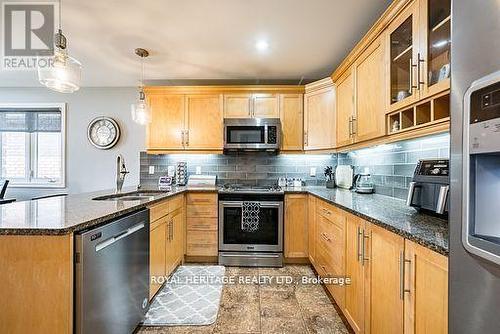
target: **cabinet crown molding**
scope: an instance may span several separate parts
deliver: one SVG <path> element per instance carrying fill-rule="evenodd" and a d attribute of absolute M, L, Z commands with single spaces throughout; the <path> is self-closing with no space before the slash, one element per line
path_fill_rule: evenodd
<path fill-rule="evenodd" d="M 309 93 L 312 92 L 326 88 L 333 87 L 333 82 L 331 78 L 332 77 L 328 77 L 305 85 L 305 93 Z"/>
<path fill-rule="evenodd" d="M 148 86 L 144 89 L 146 94 L 150 95 L 173 94 L 213 94 L 236 93 L 304 93 L 304 85 L 237 85 L 233 86 L 229 85 L 227 86 Z"/>

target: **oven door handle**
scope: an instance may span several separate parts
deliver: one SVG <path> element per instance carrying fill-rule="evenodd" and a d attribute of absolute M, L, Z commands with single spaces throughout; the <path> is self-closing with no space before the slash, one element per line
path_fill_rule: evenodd
<path fill-rule="evenodd" d="M 259 256 L 257 257 L 264 258 L 278 258 L 282 255 L 278 254 L 270 254 L 260 253 L 257 255 L 255 253 L 247 254 L 243 254 L 233 253 L 229 255 L 227 254 L 220 254 L 220 256 L 225 257 L 254 257 Z"/>
<path fill-rule="evenodd" d="M 256 202 L 260 203 L 260 207 L 267 208 L 278 208 L 282 206 L 284 204 L 281 202 L 276 202 L 256 201 L 247 201 L 250 202 Z M 220 205 L 224 207 L 242 207 L 244 201 L 221 201 L 223 202 L 219 202 L 219 206 Z"/>

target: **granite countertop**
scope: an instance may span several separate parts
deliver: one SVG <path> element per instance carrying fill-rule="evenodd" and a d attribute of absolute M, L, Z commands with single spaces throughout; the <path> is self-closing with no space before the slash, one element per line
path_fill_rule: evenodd
<path fill-rule="evenodd" d="M 449 244 L 448 223 L 446 220 L 429 215 L 417 212 L 414 208 L 406 206 L 406 203 L 402 200 L 386 196 L 375 194 L 359 194 L 355 192 L 338 188 L 332 189 L 328 189 L 324 187 L 304 187 L 302 188 L 286 188 L 284 193 L 309 193 L 338 207 L 417 243 L 444 255 L 448 255 Z"/>
<path fill-rule="evenodd" d="M 105 195 L 113 194 L 113 190 L 109 190 L 41 199 L 37 200 L 13 202 L 8 204 L 0 205 L 0 235 L 61 235 L 80 231 L 112 219 L 143 208 L 172 196 L 188 191 L 206 191 L 213 192 L 217 191 L 217 187 L 196 188 L 186 187 L 173 187 L 171 191 L 156 195 L 148 196 L 142 199 L 130 201 L 118 200 L 92 200 L 92 198 Z M 138 189 L 131 187 L 123 188 L 123 193 L 135 191 Z"/>
<path fill-rule="evenodd" d="M 128 201 L 118 200 L 110 200 L 96 201 L 91 198 L 111 194 L 112 190 L 49 198 L 37 200 L 16 202 L 0 205 L 0 235 L 61 235 L 80 231 L 134 211 L 141 209 L 172 196 L 189 191 L 201 191 L 216 192 L 218 187 L 174 187 L 171 191 L 149 196 L 139 200 Z M 285 188 L 285 193 L 306 193 L 311 194 L 353 214 L 444 255 L 448 255 L 448 224 L 445 220 L 432 216 L 419 213 L 414 209 L 405 205 L 404 201 L 390 197 L 374 194 L 360 194 L 347 190 L 337 189 L 328 189 L 324 187 L 304 187 L 300 188 Z M 125 188 L 123 193 L 137 190 L 131 187 Z"/>

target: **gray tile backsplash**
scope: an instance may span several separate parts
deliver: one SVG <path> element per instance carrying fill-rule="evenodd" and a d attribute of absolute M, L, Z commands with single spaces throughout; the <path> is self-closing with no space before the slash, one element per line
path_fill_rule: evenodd
<path fill-rule="evenodd" d="M 168 165 L 174 165 L 179 161 L 187 161 L 189 174 L 194 174 L 197 167 L 201 167 L 201 174 L 216 175 L 218 184 L 237 183 L 248 185 L 266 185 L 275 184 L 278 177 L 302 178 L 306 185 L 324 185 L 325 179 L 323 172 L 324 166 L 337 164 L 337 155 L 287 155 L 270 155 L 266 153 L 244 153 L 236 155 L 198 154 L 177 154 L 151 155 L 141 151 L 140 156 L 140 179 L 141 185 L 149 187 L 156 187 L 159 176 L 167 174 Z M 310 171 L 311 167 L 316 168 L 316 177 L 310 177 Z M 154 175 L 149 175 L 149 166 L 155 166 L 155 171 Z"/>
<path fill-rule="evenodd" d="M 354 151 L 338 155 L 338 164 L 350 164 L 354 166 L 356 174 L 362 172 L 367 168 L 372 176 L 376 193 L 403 199 L 407 197 L 408 188 L 412 178 L 414 170 L 419 159 L 449 158 L 449 134 L 441 134 L 421 138 L 393 143 Z"/>
<path fill-rule="evenodd" d="M 202 174 L 216 175 L 218 184 L 231 183 L 239 183 L 247 185 L 268 185 L 276 183 L 278 177 L 302 178 L 307 185 L 324 185 L 325 179 L 322 171 L 326 165 L 349 164 L 353 165 L 356 173 L 362 172 L 368 167 L 375 184 L 375 189 L 377 193 L 402 199 L 406 198 L 409 184 L 418 159 L 433 158 L 449 158 L 449 134 L 441 134 L 373 147 L 336 155 L 310 155 L 296 154 L 270 155 L 266 153 L 244 153 L 237 155 L 207 154 L 177 154 L 151 155 L 144 152 L 140 152 L 140 179 L 141 185 L 149 187 L 156 187 L 159 176 L 166 174 L 168 166 L 180 161 L 187 161 L 189 174 L 195 174 L 197 166 L 201 167 Z M 316 177 L 309 176 L 311 167 L 316 167 Z M 149 166 L 155 166 L 155 174 L 149 175 Z"/>

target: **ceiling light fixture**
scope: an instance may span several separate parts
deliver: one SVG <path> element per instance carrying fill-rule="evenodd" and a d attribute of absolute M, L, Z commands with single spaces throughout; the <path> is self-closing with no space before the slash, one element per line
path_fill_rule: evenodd
<path fill-rule="evenodd" d="M 149 57 L 149 52 L 142 48 L 135 49 L 135 54 L 141 58 L 141 78 L 139 88 L 139 99 L 135 103 L 131 105 L 132 120 L 138 124 L 145 125 L 151 122 L 152 118 L 151 111 L 145 100 L 144 87 L 144 58 Z"/>
<path fill-rule="evenodd" d="M 80 88 L 81 74 L 81 70 L 82 66 L 80 62 L 67 54 L 67 41 L 65 36 L 63 35 L 61 26 L 62 18 L 62 5 L 60 0 L 59 2 L 59 27 L 57 32 L 54 37 L 54 53 L 48 60 L 49 67 L 38 67 L 38 79 L 41 84 L 52 90 L 63 93 L 72 93 L 76 91 Z"/>
<path fill-rule="evenodd" d="M 268 49 L 269 47 L 269 45 L 267 41 L 263 40 L 258 40 L 255 45 L 256 49 L 260 51 L 264 51 Z"/>

